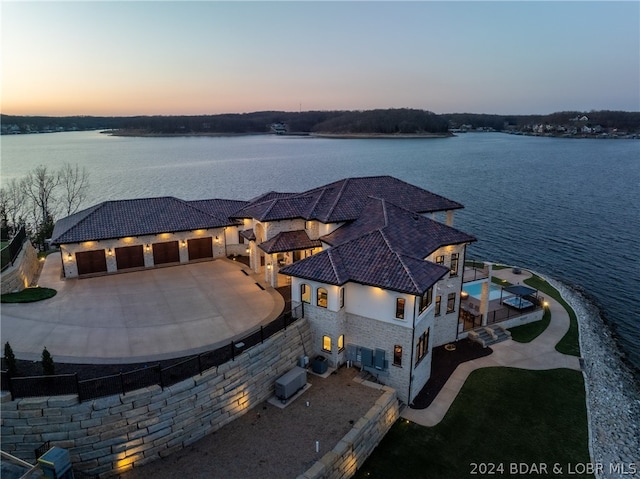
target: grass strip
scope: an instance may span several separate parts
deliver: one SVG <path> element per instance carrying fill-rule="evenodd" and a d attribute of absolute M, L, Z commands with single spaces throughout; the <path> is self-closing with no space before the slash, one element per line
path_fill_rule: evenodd
<path fill-rule="evenodd" d="M 565 369 L 534 371 L 503 367 L 477 369 L 469 377 L 442 422 L 431 429 L 401 419 L 395 424 L 354 477 L 358 479 L 401 477 L 406 479 L 474 477 L 474 464 L 501 466 L 503 472 L 494 471 L 493 475 L 504 477 L 525 477 L 530 474 L 512 474 L 512 464 L 544 465 L 550 474 L 533 474 L 537 477 L 562 477 L 585 478 L 594 476 L 575 473 L 582 464 L 589 463 L 587 415 L 583 379 L 581 372 Z M 475 476 L 489 477 L 488 473 L 476 469 Z M 555 463 L 562 469 L 562 474 L 552 473 Z"/>
<path fill-rule="evenodd" d="M 558 343 L 555 348 L 559 352 L 565 354 L 580 357 L 579 338 L 578 323 L 576 315 L 572 307 L 565 301 L 557 290 L 541 277 L 534 275 L 525 281 L 525 283 L 559 302 L 568 313 L 570 320 L 570 326 L 568 331 Z"/>
<path fill-rule="evenodd" d="M 49 288 L 35 287 L 33 288 L 26 288 L 20 292 L 4 294 L 0 296 L 0 302 L 5 303 L 26 303 L 39 301 L 51 298 L 57 294 L 56 290 Z"/>

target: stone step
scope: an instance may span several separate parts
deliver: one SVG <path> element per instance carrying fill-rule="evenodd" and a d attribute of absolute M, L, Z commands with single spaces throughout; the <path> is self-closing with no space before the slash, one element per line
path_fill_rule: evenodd
<path fill-rule="evenodd" d="M 510 333 L 505 329 L 500 326 L 485 326 L 487 327 L 482 327 L 470 332 L 468 336 L 470 340 L 480 343 L 484 348 L 500 342 L 510 339 L 511 337 Z"/>

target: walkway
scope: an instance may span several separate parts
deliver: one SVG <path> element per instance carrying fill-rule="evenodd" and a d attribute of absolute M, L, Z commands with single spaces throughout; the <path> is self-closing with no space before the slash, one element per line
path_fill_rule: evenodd
<path fill-rule="evenodd" d="M 155 361 L 189 355 L 213 349 L 242 336 L 246 332 L 274 319 L 284 310 L 284 299 L 272 288 L 261 289 L 255 284 L 261 281 L 245 265 L 225 259 L 80 279 L 62 280 L 60 254 L 56 253 L 48 256 L 38 282 L 39 286 L 52 288 L 58 291 L 55 297 L 41 302 L 20 304 L 3 304 L 1 314 L 1 334 L 4 341 L 9 341 L 18 359 L 39 360 L 45 346 L 57 362 L 75 363 L 105 363 L 116 364 Z"/>
<path fill-rule="evenodd" d="M 534 370 L 544 370 L 562 368 L 581 370 L 578 357 L 561 354 L 555 350 L 555 346 L 569 329 L 570 320 L 565 308 L 552 298 L 546 297 L 551 314 L 551 320 L 549 325 L 542 334 L 530 343 L 519 343 L 510 339 L 506 341 L 491 346 L 494 352 L 489 356 L 466 362 L 458 366 L 430 406 L 425 409 L 412 409 L 407 407 L 401 412 L 402 417 L 418 424 L 430 427 L 437 425 L 444 417 L 470 373 L 478 368 L 504 366 Z M 531 273 L 524 271 L 520 274 L 514 274 L 511 269 L 493 270 L 494 276 L 508 281 L 513 284 L 517 284 L 530 277 Z"/>

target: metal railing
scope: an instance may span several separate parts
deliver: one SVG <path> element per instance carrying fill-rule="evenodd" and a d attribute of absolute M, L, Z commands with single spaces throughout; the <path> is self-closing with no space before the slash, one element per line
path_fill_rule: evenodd
<path fill-rule="evenodd" d="M 20 252 L 27 237 L 26 234 L 26 229 L 23 224 L 7 246 L 0 250 L 0 257 L 1 271 L 3 271 L 7 268 L 13 265 L 16 258 Z"/>
<path fill-rule="evenodd" d="M 261 343 L 279 331 L 284 330 L 298 319 L 301 308 L 299 307 L 282 314 L 271 322 L 248 334 L 238 341 L 231 341 L 228 345 L 187 358 L 163 369 L 159 364 L 127 372 L 91 379 L 79 380 L 77 374 L 24 377 L 10 377 L 7 371 L 1 371 L 2 389 L 10 392 L 12 399 L 25 397 L 65 395 L 78 395 L 79 402 L 106 396 L 126 393 L 149 386 L 158 385 L 163 388 L 202 373 L 209 369 L 234 360 L 241 353 Z"/>

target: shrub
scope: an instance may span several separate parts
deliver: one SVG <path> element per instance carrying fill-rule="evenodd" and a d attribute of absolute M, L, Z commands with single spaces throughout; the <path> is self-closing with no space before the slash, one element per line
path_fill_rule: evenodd
<path fill-rule="evenodd" d="M 51 355 L 45 347 L 42 353 L 42 364 L 43 370 L 45 375 L 55 375 L 55 367 L 53 359 Z"/>

